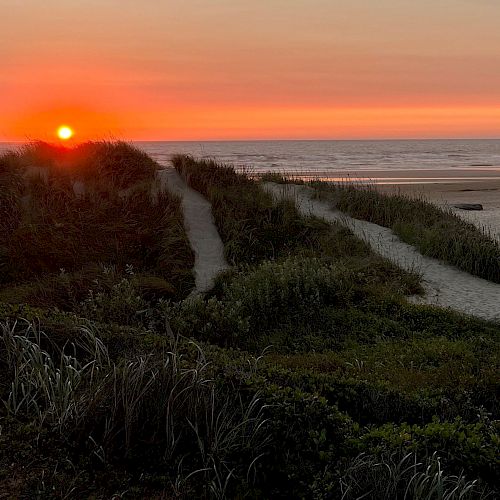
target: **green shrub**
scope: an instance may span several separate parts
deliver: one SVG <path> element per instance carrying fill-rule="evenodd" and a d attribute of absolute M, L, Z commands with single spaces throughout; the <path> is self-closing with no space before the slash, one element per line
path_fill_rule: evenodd
<path fill-rule="evenodd" d="M 258 338 L 275 327 L 313 320 L 326 305 L 342 305 L 352 300 L 355 294 L 353 277 L 348 269 L 340 265 L 336 266 L 311 258 L 291 257 L 282 261 L 266 261 L 255 267 L 232 273 L 230 282 L 222 286 L 221 298 L 212 297 L 207 300 L 200 298 L 193 299 L 189 298 L 182 303 L 164 305 L 162 310 L 175 332 L 224 343 L 249 340 L 249 337 Z"/>
<path fill-rule="evenodd" d="M 345 450 L 345 442 L 351 431 L 351 421 L 323 398 L 297 390 L 270 385 L 266 392 L 266 400 L 269 405 L 269 433 L 272 437 L 270 453 L 260 462 L 260 471 L 266 494 L 273 498 L 306 498 L 311 496 L 311 486 L 318 475 L 341 457 Z"/>
<path fill-rule="evenodd" d="M 169 302 L 163 302 L 158 305 L 153 322 L 156 328 L 162 328 L 166 321 L 175 334 L 192 337 L 202 340 L 209 340 L 223 345 L 233 344 L 236 339 L 243 338 L 248 334 L 250 327 L 249 318 L 242 315 L 240 305 L 225 302 L 213 297 L 206 300 L 201 296 L 187 298 L 180 302 L 175 303 Z"/>
<path fill-rule="evenodd" d="M 250 318 L 251 327 L 259 330 L 272 327 L 277 324 L 293 322 L 299 318 L 306 321 L 318 314 L 323 306 L 327 305 L 348 303 L 353 295 L 353 277 L 348 269 L 340 265 L 326 264 L 317 259 L 311 258 L 291 257 L 283 261 L 275 262 L 264 262 L 253 270 L 242 273 L 234 279 L 226 289 L 224 295 L 224 303 L 240 304 L 242 315 Z"/>
<path fill-rule="evenodd" d="M 479 477 L 492 484 L 496 482 L 496 472 L 500 463 L 498 452 L 500 441 L 497 424 L 484 421 L 472 424 L 465 423 L 462 419 L 458 418 L 452 422 L 442 422 L 438 420 L 423 426 L 404 424 L 399 425 L 389 424 L 370 430 L 354 443 L 360 451 L 371 454 L 397 450 L 401 450 L 405 453 L 414 452 L 420 457 L 431 456 L 437 451 L 446 465 L 452 470 L 457 472 L 464 470 L 470 477 Z"/>
<path fill-rule="evenodd" d="M 136 284 L 133 276 L 128 278 L 124 277 L 109 289 L 99 287 L 99 283 L 97 283 L 97 290 L 90 289 L 86 298 L 75 308 L 75 312 L 81 316 L 103 323 L 115 323 L 123 325 L 132 325 L 140 322 L 140 316 L 145 314 L 149 308 L 149 304 L 141 295 Z"/>

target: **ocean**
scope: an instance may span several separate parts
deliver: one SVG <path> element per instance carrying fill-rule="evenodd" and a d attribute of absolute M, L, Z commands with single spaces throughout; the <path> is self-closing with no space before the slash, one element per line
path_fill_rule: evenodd
<path fill-rule="evenodd" d="M 271 171 L 296 175 L 335 179 L 352 178 L 369 178 L 379 182 L 401 183 L 420 182 L 466 181 L 470 178 L 500 179 L 500 140 L 419 140 L 357 141 L 242 141 L 134 142 L 137 146 L 143 149 L 162 164 L 166 164 L 174 153 L 189 154 L 199 158 L 208 158 L 231 164 L 256 174 Z M 0 151 L 10 148 L 12 144 L 0 143 Z"/>

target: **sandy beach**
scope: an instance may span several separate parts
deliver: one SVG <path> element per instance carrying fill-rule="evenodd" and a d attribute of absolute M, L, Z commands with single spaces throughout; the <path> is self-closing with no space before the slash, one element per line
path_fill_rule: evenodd
<path fill-rule="evenodd" d="M 348 176 L 342 171 L 330 172 L 321 179 L 340 182 L 356 182 L 374 185 L 381 191 L 392 193 L 397 192 L 408 194 L 417 197 L 423 197 L 440 206 L 452 208 L 454 212 L 463 218 L 490 232 L 500 241 L 500 168 L 496 167 L 482 168 L 473 167 L 468 169 L 427 169 L 389 170 L 366 170 L 355 172 Z M 454 204 L 482 204 L 483 210 L 478 211 L 471 211 L 454 208 Z"/>
<path fill-rule="evenodd" d="M 379 184 L 379 189 L 388 192 L 396 191 L 418 197 L 423 197 L 441 206 L 452 208 L 454 212 L 463 218 L 490 232 L 495 237 L 500 240 L 500 179 L 479 176 L 465 180 L 451 182 L 447 180 L 430 182 L 420 182 L 416 178 L 414 182 L 407 184 Z M 455 204 L 479 204 L 483 205 L 483 210 L 476 210 L 472 211 L 454 208 Z"/>

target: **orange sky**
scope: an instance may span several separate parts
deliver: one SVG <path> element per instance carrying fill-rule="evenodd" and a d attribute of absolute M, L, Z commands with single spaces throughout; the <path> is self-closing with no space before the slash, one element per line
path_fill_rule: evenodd
<path fill-rule="evenodd" d="M 155 140 L 295 138 L 500 137 L 500 0 L 274 0 L 72 0 L 0 0 L 0 140 L 52 139 L 59 123 L 73 125 L 77 139 L 104 138 Z"/>

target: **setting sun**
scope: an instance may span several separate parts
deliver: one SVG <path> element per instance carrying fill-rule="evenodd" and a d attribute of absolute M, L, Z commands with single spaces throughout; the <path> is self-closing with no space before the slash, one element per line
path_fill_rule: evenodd
<path fill-rule="evenodd" d="M 66 126 L 60 126 L 57 131 L 57 136 L 62 140 L 66 140 L 70 139 L 73 135 L 73 131 L 70 127 Z"/>

